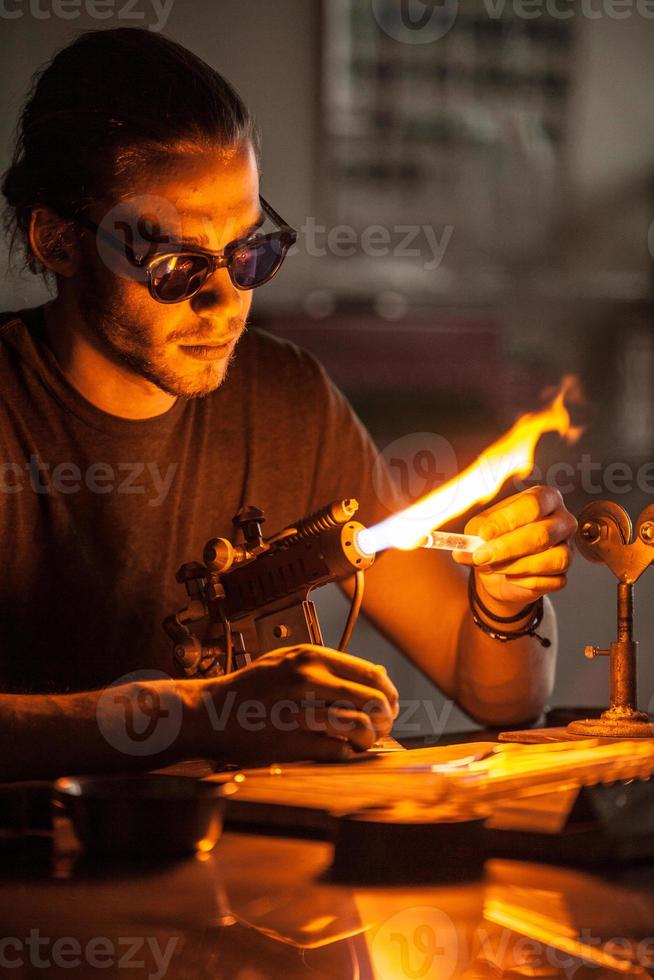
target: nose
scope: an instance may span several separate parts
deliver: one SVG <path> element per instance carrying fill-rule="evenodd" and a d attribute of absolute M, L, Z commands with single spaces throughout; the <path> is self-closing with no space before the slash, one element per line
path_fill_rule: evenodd
<path fill-rule="evenodd" d="M 236 289 L 231 280 L 227 269 L 223 268 L 217 270 L 210 276 L 202 287 L 190 300 L 191 307 L 198 316 L 213 312 L 220 312 L 221 316 L 243 316 L 249 309 L 252 298 L 250 292 Z"/>

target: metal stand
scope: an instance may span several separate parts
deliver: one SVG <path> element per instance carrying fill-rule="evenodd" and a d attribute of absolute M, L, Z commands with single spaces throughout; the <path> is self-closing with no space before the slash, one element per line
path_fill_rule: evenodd
<path fill-rule="evenodd" d="M 590 659 L 600 656 L 610 656 L 610 708 L 597 719 L 587 719 L 570 723 L 566 730 L 575 735 L 633 738 L 654 737 L 654 719 L 637 709 L 637 654 L 638 644 L 633 638 L 634 583 L 654 560 L 654 506 L 647 507 L 638 518 L 633 542 L 631 521 L 625 510 L 611 501 L 597 501 L 586 506 L 580 514 L 576 542 L 580 554 L 590 562 L 606 564 L 618 579 L 617 592 L 617 640 L 611 643 L 608 650 L 590 646 L 585 647 L 585 656 Z"/>

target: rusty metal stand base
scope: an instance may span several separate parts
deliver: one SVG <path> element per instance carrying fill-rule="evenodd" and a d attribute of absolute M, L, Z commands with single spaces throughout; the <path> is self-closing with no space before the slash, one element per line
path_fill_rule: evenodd
<path fill-rule="evenodd" d="M 603 712 L 599 718 L 576 719 L 565 726 L 538 728 L 516 731 L 501 732 L 498 737 L 500 742 L 519 742 L 527 744 L 540 744 L 550 742 L 603 738 L 609 740 L 640 739 L 647 738 L 654 739 L 654 718 L 645 712 L 616 706 Z"/>
<path fill-rule="evenodd" d="M 654 738 L 654 724 L 647 714 L 638 711 L 630 718 L 614 718 L 604 717 L 597 719 L 587 719 L 571 722 L 567 727 L 567 731 L 572 734 L 590 737 L 635 738 Z"/>

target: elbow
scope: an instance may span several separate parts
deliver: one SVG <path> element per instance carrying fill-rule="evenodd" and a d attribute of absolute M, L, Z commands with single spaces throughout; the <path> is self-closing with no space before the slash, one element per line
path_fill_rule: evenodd
<path fill-rule="evenodd" d="M 542 721 L 547 701 L 546 697 L 533 697 L 528 699 L 485 702 L 469 695 L 457 697 L 456 702 L 459 708 L 467 714 L 470 719 L 484 728 L 507 729 L 516 729 L 533 727 Z"/>

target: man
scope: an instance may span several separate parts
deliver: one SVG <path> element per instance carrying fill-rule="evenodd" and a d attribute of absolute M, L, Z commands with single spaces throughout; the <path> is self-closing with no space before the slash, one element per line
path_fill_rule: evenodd
<path fill-rule="evenodd" d="M 347 403 L 308 354 L 262 333 L 244 333 L 253 290 L 277 271 L 289 239 L 280 218 L 261 197 L 252 123 L 240 99 L 222 77 L 179 45 L 147 31 L 120 29 L 83 34 L 47 66 L 24 109 L 16 154 L 2 184 L 16 236 L 23 241 L 30 269 L 45 271 L 56 283 L 56 299 L 40 308 L 5 315 L 0 332 L 0 445 L 2 452 L 0 616 L 0 730 L 3 734 L 0 780 L 76 771 L 159 766 L 184 757 L 208 756 L 238 764 L 295 758 L 340 759 L 366 748 L 391 728 L 399 696 L 383 668 L 319 647 L 281 647 L 227 678 L 176 681 L 170 677 L 171 651 L 160 620 L 181 605 L 174 572 L 214 535 L 231 535 L 231 516 L 247 502 L 265 509 L 271 532 L 339 497 L 358 497 L 364 524 L 382 515 L 371 484 L 375 449 Z M 474 618 L 467 597 L 467 573 L 445 557 L 424 551 L 385 553 L 367 574 L 365 612 L 388 637 L 472 717 L 491 724 L 511 724 L 538 717 L 551 690 L 556 646 L 554 611 L 541 597 L 564 586 L 575 522 L 554 490 L 539 486 L 477 516 L 468 529 L 489 539 L 485 554 L 475 555 Z M 148 714 L 180 720 L 175 738 L 142 755 L 125 748 L 124 726 Z M 249 702 L 261 706 L 260 725 L 244 725 L 238 709 Z M 294 724 L 274 724 L 274 707 L 291 699 Z M 261 240 L 265 218 L 279 225 L 272 238 Z"/>

